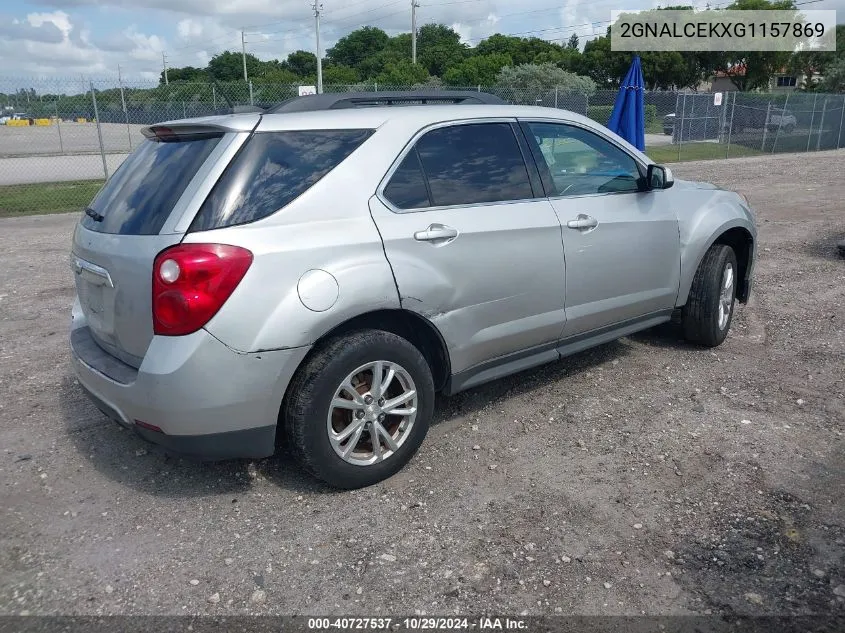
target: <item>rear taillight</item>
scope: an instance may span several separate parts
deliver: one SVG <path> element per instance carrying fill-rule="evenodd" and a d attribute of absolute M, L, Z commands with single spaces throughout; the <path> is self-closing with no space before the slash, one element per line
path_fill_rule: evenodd
<path fill-rule="evenodd" d="M 181 244 L 160 252 L 154 261 L 152 291 L 152 309 L 155 335 L 179 336 L 190 334 L 202 328 L 220 309 L 238 285 L 251 265 L 253 256 L 250 251 L 236 246 L 216 244 Z"/>

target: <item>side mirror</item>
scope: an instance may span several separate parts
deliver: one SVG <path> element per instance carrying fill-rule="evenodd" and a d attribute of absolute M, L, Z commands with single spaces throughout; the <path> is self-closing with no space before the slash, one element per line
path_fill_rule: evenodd
<path fill-rule="evenodd" d="M 660 165 L 652 164 L 648 166 L 646 179 L 648 190 L 670 189 L 674 183 L 673 175 L 670 169 Z"/>

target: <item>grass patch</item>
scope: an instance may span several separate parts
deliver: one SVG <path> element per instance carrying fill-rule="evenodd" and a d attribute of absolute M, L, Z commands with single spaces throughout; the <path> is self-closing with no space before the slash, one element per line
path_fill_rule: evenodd
<path fill-rule="evenodd" d="M 731 158 L 761 155 L 760 150 L 734 144 L 730 144 L 729 153 L 727 144 L 717 143 L 700 142 L 698 143 L 685 143 L 680 148 L 680 156 L 678 145 L 667 145 L 651 147 L 647 147 L 645 153 L 654 161 L 659 164 L 676 162 L 700 160 L 723 159 L 727 156 Z"/>
<path fill-rule="evenodd" d="M 90 181 L 77 181 L 0 186 L 0 217 L 14 217 L 41 214 L 50 214 L 82 211 L 91 201 L 103 184 L 103 180 L 92 180 Z"/>

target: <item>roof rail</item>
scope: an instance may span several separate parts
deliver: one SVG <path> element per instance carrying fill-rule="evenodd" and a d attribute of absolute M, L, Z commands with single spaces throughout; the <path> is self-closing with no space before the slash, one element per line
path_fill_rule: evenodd
<path fill-rule="evenodd" d="M 453 105 L 506 104 L 503 100 L 489 93 L 468 91 L 419 91 L 397 92 L 382 91 L 373 92 L 327 93 L 291 98 L 267 110 L 267 113 L 285 113 L 386 106 L 435 105 L 449 104 Z"/>

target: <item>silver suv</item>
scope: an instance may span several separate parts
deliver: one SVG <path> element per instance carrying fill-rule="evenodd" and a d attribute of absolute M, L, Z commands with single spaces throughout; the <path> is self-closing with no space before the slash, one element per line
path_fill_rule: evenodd
<path fill-rule="evenodd" d="M 79 381 L 105 415 L 172 451 L 212 459 L 270 456 L 280 439 L 309 471 L 335 487 L 352 488 L 373 484 L 397 472 L 412 458 L 427 433 L 436 391 L 449 395 L 677 318 L 688 340 L 712 348 L 728 335 L 735 302 L 748 300 L 754 264 L 756 232 L 752 213 L 742 196 L 707 184 L 681 181 L 603 127 L 580 115 L 555 109 L 483 104 L 364 107 L 350 95 L 299 98 L 274 111 L 171 122 L 147 128 L 146 139 L 113 175 L 87 209 L 73 235 L 72 261 L 77 287 L 70 338 L 73 364 Z"/>

